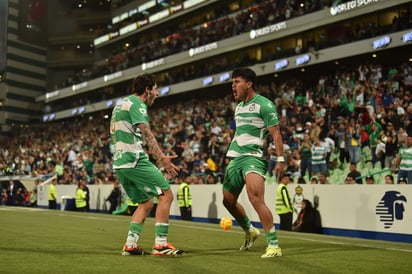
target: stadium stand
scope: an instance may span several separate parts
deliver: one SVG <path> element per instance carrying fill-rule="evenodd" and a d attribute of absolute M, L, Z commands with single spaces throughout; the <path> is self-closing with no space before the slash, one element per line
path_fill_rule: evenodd
<path fill-rule="evenodd" d="M 86 177 L 89 184 L 107 184 L 113 181 L 108 126 L 111 109 L 116 100 L 129 92 L 129 81 L 138 73 L 148 72 L 157 74 L 163 95 L 157 100 L 151 111 L 153 129 L 166 152 L 182 155 L 184 142 L 197 153 L 191 164 L 179 159 L 184 171 L 198 178 L 197 183 L 208 183 L 207 176 L 215 176 L 217 183 L 221 180 L 225 165 L 224 148 L 232 136 L 234 103 L 230 88 L 230 70 L 238 66 L 252 66 L 258 71 L 261 93 L 275 101 L 278 107 L 285 144 L 289 146 L 288 162 L 291 170 L 299 158 L 296 149 L 300 142 L 298 134 L 307 131 L 318 139 L 317 124 L 321 133 L 335 141 L 335 149 L 331 151 L 328 182 L 341 185 L 348 171 L 348 161 L 339 149 L 341 138 L 349 125 L 358 125 L 366 131 L 372 120 L 378 121 L 386 135 L 388 123 L 393 123 L 399 138 L 399 145 L 403 144 L 405 136 L 412 131 L 412 109 L 411 105 L 412 69 L 410 58 L 412 34 L 411 3 L 407 1 L 364 1 L 362 6 L 351 6 L 352 0 L 334 6 L 332 1 L 302 1 L 223 1 L 219 10 L 212 5 L 200 4 L 175 13 L 154 23 L 150 23 L 128 35 L 117 37 L 94 48 L 94 63 L 80 70 L 64 69 L 56 69 L 61 74 L 44 84 L 42 94 L 34 98 L 44 111 L 43 115 L 25 120 L 9 119 L 12 130 L 2 135 L 0 151 L 0 175 L 29 175 L 48 178 L 54 174 L 58 174 L 59 184 L 76 184 L 80 178 Z M 358 169 L 363 176 L 374 174 L 376 183 L 381 184 L 384 175 L 390 173 L 380 162 L 372 162 L 372 154 L 368 137 L 364 137 Z M 222 149 L 213 157 L 217 170 L 210 163 L 211 153 L 208 149 L 212 124 L 221 128 L 216 137 Z M 142 19 L 140 13 L 107 29 L 101 27 L 94 38 L 109 31 L 113 32 Z M 132 5 L 137 6 L 143 1 L 116 1 L 112 14 L 119 14 Z M 13 85 L 11 74 L 17 72 L 6 68 L 6 85 Z M 159 12 L 173 8 L 156 7 L 150 12 Z M 296 63 L 300 57 L 310 58 L 301 64 Z M 175 6 L 184 8 L 185 1 L 180 1 Z M 268 176 L 267 183 L 273 183 L 274 179 Z M 191 49 L 193 55 L 189 59 L 187 54 Z M 213 83 L 205 84 L 210 76 Z M 123 47 L 129 41 L 129 47 Z"/>

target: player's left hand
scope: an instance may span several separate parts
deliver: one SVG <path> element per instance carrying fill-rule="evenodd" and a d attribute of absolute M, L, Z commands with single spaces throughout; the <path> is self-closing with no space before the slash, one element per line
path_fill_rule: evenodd
<path fill-rule="evenodd" d="M 165 169 L 170 176 L 174 178 L 175 177 L 177 176 L 179 171 L 180 171 L 180 168 L 173 164 L 172 159 L 176 158 L 178 156 L 176 155 L 173 155 L 169 156 L 164 156 L 161 161 Z"/>

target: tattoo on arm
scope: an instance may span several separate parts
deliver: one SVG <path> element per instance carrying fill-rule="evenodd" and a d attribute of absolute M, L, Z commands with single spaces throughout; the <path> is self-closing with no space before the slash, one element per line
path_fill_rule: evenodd
<path fill-rule="evenodd" d="M 162 159 L 164 155 L 159 145 L 148 124 L 141 123 L 138 126 L 142 134 L 142 138 L 148 148 L 148 153 L 158 162 Z"/>

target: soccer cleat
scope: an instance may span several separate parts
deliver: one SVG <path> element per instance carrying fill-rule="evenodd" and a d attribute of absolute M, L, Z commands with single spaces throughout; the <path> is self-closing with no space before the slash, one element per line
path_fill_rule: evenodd
<path fill-rule="evenodd" d="M 253 231 L 245 234 L 245 241 L 244 245 L 240 247 L 240 250 L 248 250 L 253 245 L 256 240 L 260 235 L 260 231 L 256 228 L 253 228 Z"/>
<path fill-rule="evenodd" d="M 267 258 L 278 257 L 282 256 L 282 253 L 281 248 L 277 247 L 278 248 L 272 247 L 267 247 L 266 250 L 265 254 L 262 255 L 261 258 Z"/>
<path fill-rule="evenodd" d="M 156 245 L 153 248 L 153 252 L 152 252 L 154 256 L 176 256 L 183 255 L 184 251 L 182 250 L 176 249 L 172 244 L 168 243 L 164 246 Z"/>
<path fill-rule="evenodd" d="M 135 255 L 147 255 L 147 252 L 144 252 L 140 246 L 131 247 L 127 247 L 126 244 L 123 248 L 122 253 L 120 253 L 124 256 Z"/>

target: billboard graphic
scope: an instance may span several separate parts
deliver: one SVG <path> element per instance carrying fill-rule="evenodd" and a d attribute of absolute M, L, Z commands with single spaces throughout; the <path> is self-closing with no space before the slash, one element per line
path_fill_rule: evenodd
<path fill-rule="evenodd" d="M 383 224 L 385 229 L 391 228 L 394 222 L 399 220 L 403 220 L 405 209 L 404 205 L 407 201 L 406 197 L 397 191 L 387 191 L 382 198 L 376 207 L 376 215 L 378 215 L 380 220 Z"/>

